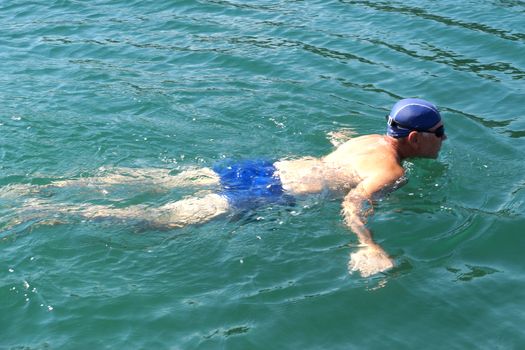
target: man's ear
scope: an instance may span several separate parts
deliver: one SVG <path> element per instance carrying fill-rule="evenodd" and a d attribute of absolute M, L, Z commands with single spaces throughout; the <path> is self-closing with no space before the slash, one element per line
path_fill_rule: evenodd
<path fill-rule="evenodd" d="M 411 131 L 408 136 L 407 138 L 409 142 L 409 143 L 412 147 L 418 149 L 421 141 L 421 136 L 418 132 L 414 131 Z"/>

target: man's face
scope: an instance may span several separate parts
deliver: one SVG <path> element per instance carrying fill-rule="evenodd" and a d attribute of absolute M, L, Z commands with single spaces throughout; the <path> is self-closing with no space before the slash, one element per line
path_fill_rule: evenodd
<path fill-rule="evenodd" d="M 421 147 L 420 152 L 421 152 L 420 156 L 428 158 L 437 158 L 443 141 L 447 139 L 446 133 L 441 138 L 432 133 L 434 131 L 444 125 L 441 121 L 430 129 L 429 128 L 429 132 L 423 132 L 421 133 L 423 141 Z"/>

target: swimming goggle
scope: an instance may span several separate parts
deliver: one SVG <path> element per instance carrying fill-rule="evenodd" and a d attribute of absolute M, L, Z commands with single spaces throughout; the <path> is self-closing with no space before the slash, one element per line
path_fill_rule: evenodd
<path fill-rule="evenodd" d="M 393 127 L 398 127 L 404 129 L 421 132 L 431 133 L 435 135 L 435 136 L 439 138 L 443 138 L 445 134 L 445 130 L 443 125 L 439 127 L 435 130 L 434 131 L 419 129 L 420 128 L 415 128 L 401 124 L 393 119 L 388 115 L 387 114 L 386 118 L 388 125 L 392 126 Z"/>

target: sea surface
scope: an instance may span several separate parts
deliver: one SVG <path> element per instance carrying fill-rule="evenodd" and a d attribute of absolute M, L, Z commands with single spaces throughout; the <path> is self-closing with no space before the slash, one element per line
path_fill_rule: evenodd
<path fill-rule="evenodd" d="M 525 349 L 525 2 L 520 0 L 412 1 L 186 0 L 166 1 L 0 0 L 0 349 Z M 27 208 L 94 204 L 121 207 L 138 204 L 155 207 L 190 195 L 198 189 L 190 188 L 161 192 L 145 185 L 71 187 L 25 192 L 15 189 L 45 185 L 57 180 L 102 176 L 113 168 L 168 169 L 175 173 L 189 168 L 210 166 L 224 158 L 290 158 L 325 155 L 333 149 L 328 134 L 340 130 L 357 135 L 385 132 L 385 115 L 399 98 L 424 97 L 440 107 L 448 136 L 438 160 L 419 159 L 405 162 L 409 183 L 378 203 L 368 224 L 376 239 L 397 262 L 394 270 L 369 278 L 349 274 L 347 265 L 350 253 L 356 250 L 357 239 L 342 223 L 339 201 L 315 196 L 292 207 L 264 207 L 248 216 L 222 218 L 202 225 L 176 229 L 151 228 L 138 220 L 89 220 L 48 211 L 46 218 Z"/>

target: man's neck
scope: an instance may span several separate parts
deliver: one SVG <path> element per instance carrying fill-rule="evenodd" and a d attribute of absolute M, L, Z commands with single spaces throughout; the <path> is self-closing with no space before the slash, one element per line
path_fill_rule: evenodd
<path fill-rule="evenodd" d="M 415 155 L 412 149 L 408 144 L 404 138 L 394 138 L 390 136 L 385 136 L 386 140 L 392 145 L 395 151 L 400 162 L 405 159 L 414 157 Z"/>

